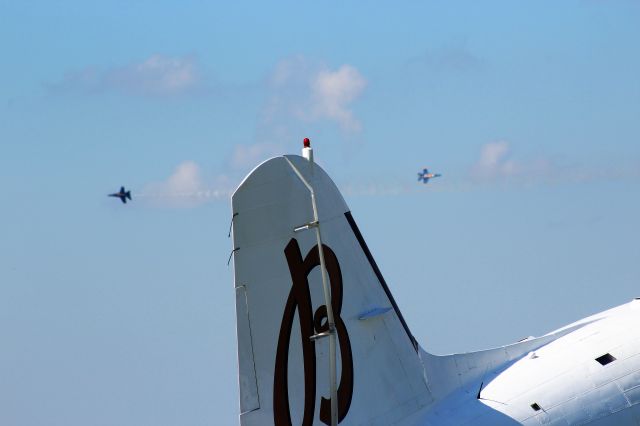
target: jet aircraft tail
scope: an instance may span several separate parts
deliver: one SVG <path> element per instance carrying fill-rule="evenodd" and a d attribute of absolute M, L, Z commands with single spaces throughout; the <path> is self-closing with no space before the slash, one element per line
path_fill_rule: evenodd
<path fill-rule="evenodd" d="M 417 343 L 410 332 L 343 198 L 329 176 L 316 164 L 302 157 L 289 155 L 271 159 L 261 164 L 248 175 L 232 196 L 234 259 L 241 416 L 241 426 L 273 424 L 278 426 L 331 424 L 331 356 L 327 302 L 329 298 L 335 325 L 337 367 L 335 392 L 338 419 L 341 424 L 394 425 L 434 400 L 427 385 Z M 328 298 L 324 295 L 321 263 L 325 264 Z"/>

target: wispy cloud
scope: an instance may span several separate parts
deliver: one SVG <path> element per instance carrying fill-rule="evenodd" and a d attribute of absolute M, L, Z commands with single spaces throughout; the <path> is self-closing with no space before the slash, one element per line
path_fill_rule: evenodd
<path fill-rule="evenodd" d="M 177 166 L 175 170 L 163 184 L 162 184 L 166 192 L 175 193 L 192 193 L 201 190 L 203 185 L 200 168 L 194 161 L 185 161 Z"/>
<path fill-rule="evenodd" d="M 312 79 L 312 99 L 313 113 L 316 118 L 334 120 L 339 123 L 343 129 L 351 131 L 357 131 L 361 130 L 361 124 L 355 117 L 350 107 L 353 101 L 357 99 L 362 93 L 366 85 L 366 81 L 355 67 L 348 65 L 343 65 L 335 71 L 327 70 L 320 70 L 316 76 Z"/>
<path fill-rule="evenodd" d="M 482 178 L 490 178 L 511 176 L 517 173 L 519 167 L 514 160 L 509 159 L 510 150 L 509 143 L 505 141 L 497 141 L 488 143 L 482 146 L 479 158 L 471 170 L 472 175 Z"/>
<path fill-rule="evenodd" d="M 531 179 L 546 180 L 555 174 L 554 167 L 550 161 L 544 158 L 540 159 L 525 161 L 518 161 L 512 158 L 512 154 L 510 144 L 505 141 L 496 141 L 484 144 L 481 148 L 479 158 L 470 169 L 470 175 L 473 181 L 487 181 L 527 180 Z"/>
<path fill-rule="evenodd" d="M 353 133 L 362 130 L 362 125 L 353 112 L 353 105 L 362 95 L 368 82 L 354 66 L 347 64 L 342 65 L 336 69 L 332 69 L 321 63 L 311 61 L 301 56 L 280 61 L 275 67 L 267 81 L 268 91 L 268 98 L 262 113 L 263 125 L 273 128 L 280 133 L 286 132 L 284 123 L 293 120 L 305 122 L 324 122 L 335 123 L 344 131 Z"/>
<path fill-rule="evenodd" d="M 255 143 L 257 144 L 237 145 L 234 149 L 230 162 L 231 167 L 236 170 L 245 171 L 258 165 L 262 161 L 266 160 L 268 158 L 282 153 L 283 149 L 281 145 L 274 143 Z"/>
<path fill-rule="evenodd" d="M 430 71 L 453 72 L 468 72 L 481 70 L 484 65 L 484 61 L 470 50 L 465 43 L 456 43 L 445 46 L 425 49 L 423 53 L 409 60 L 409 65 L 423 67 Z"/>
<path fill-rule="evenodd" d="M 468 177 L 465 186 L 472 188 L 477 185 L 496 184 L 521 185 L 529 186 L 538 185 L 579 184 L 601 181 L 637 180 L 640 176 L 640 163 L 624 161 L 615 166 L 581 164 L 573 162 L 569 163 L 555 160 L 548 156 L 539 156 L 535 158 L 515 158 L 515 153 L 510 143 L 506 141 L 494 141 L 482 145 L 477 161 L 469 168 Z"/>
<path fill-rule="evenodd" d="M 48 86 L 52 91 L 59 92 L 94 93 L 116 92 L 128 95 L 168 97 L 195 93 L 205 88 L 202 69 L 195 56 L 168 56 L 160 54 L 154 54 L 148 58 L 119 67 L 107 68 L 92 66 L 79 70 L 68 72 L 61 81 Z"/>

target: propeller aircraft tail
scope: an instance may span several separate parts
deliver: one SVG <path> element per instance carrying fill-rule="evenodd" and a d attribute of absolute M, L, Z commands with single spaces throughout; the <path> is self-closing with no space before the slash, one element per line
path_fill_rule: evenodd
<path fill-rule="evenodd" d="M 247 176 L 232 196 L 234 258 L 241 421 L 242 426 L 273 424 L 278 426 L 331 424 L 332 412 L 340 423 L 385 425 L 395 424 L 433 401 L 425 376 L 418 346 L 407 326 L 340 192 L 326 173 L 312 161 L 298 156 L 289 155 L 273 158 L 261 164 Z M 332 338 L 335 338 L 335 363 L 332 370 Z M 323 286 L 322 263 L 326 272 Z"/>

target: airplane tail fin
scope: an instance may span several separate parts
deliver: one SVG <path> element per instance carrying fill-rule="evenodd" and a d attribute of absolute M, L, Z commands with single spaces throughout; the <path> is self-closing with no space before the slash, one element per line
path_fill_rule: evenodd
<path fill-rule="evenodd" d="M 132 200 L 131 194 L 130 191 L 126 191 L 125 196 L 127 198 L 130 200 Z"/>
<path fill-rule="evenodd" d="M 424 370 L 418 355 L 418 348 L 343 198 L 329 177 L 318 165 L 299 156 L 286 156 L 269 159 L 248 175 L 232 196 L 234 257 L 241 421 L 242 426 L 273 424 L 278 426 L 330 424 L 330 344 L 327 307 L 320 264 L 324 262 L 335 326 L 337 363 L 337 412 L 340 423 L 386 425 L 398 422 L 431 402 L 433 398 L 426 384 Z M 322 242 L 320 251 L 316 232 L 319 228 Z M 317 205 L 312 203 L 311 188 Z"/>

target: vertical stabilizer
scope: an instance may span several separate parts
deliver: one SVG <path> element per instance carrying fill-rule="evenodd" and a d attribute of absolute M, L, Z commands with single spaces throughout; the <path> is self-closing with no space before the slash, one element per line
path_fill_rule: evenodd
<path fill-rule="evenodd" d="M 232 197 L 234 219 L 233 234 L 238 345 L 241 421 L 242 426 L 274 424 L 280 426 L 330 424 L 331 407 L 330 394 L 329 346 L 327 316 L 310 192 L 302 180 L 308 181 L 315 193 L 337 341 L 337 410 L 340 424 L 373 424 L 386 425 L 401 421 L 432 400 L 426 384 L 416 345 L 339 191 L 325 172 L 313 162 L 297 155 L 270 159 L 259 166 L 244 180 Z"/>

